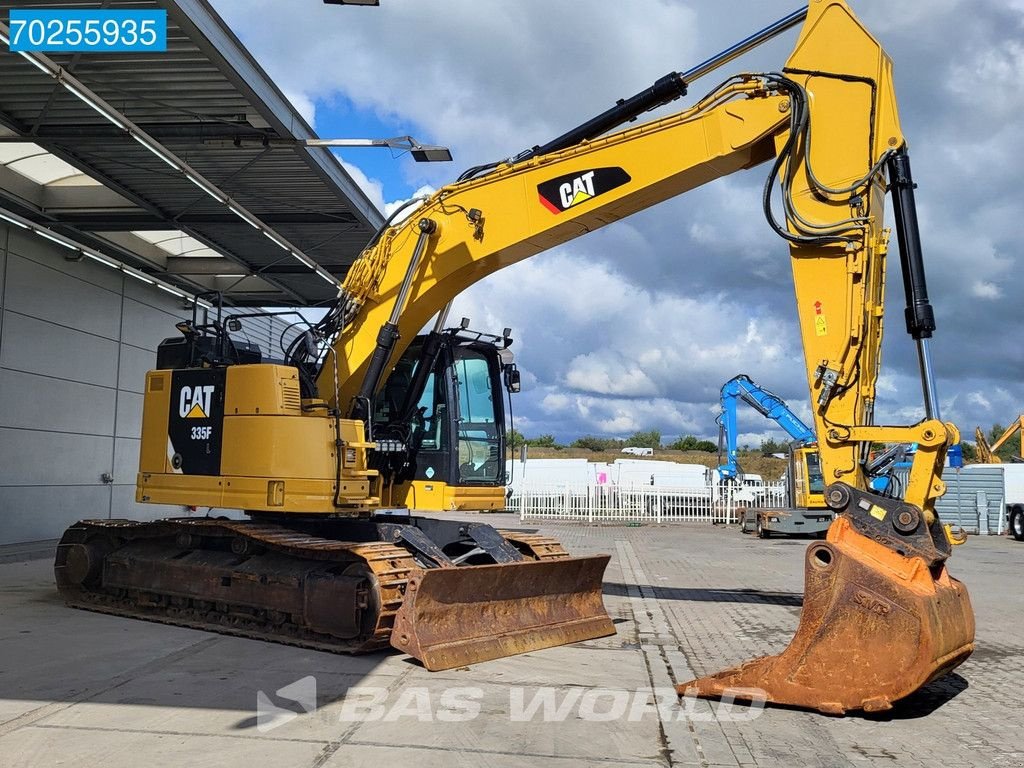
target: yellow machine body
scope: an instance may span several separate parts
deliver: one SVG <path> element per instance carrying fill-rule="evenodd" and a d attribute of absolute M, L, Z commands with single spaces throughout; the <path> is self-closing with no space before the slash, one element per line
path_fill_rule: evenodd
<path fill-rule="evenodd" d="M 507 503 L 504 486 L 497 487 L 481 486 L 462 486 L 424 480 L 415 480 L 395 488 L 393 499 L 396 505 L 418 510 L 463 511 L 477 510 L 484 511 L 492 511 L 504 509 Z"/>
<path fill-rule="evenodd" d="M 802 446 L 793 450 L 790 470 L 794 479 L 794 490 L 792 502 L 796 508 L 814 509 L 818 510 L 827 509 L 824 494 L 824 481 L 820 464 L 820 456 L 816 446 Z"/>
<path fill-rule="evenodd" d="M 277 512 L 365 515 L 380 502 L 375 494 L 377 471 L 368 469 L 362 421 L 330 418 L 324 408 L 303 408 L 296 369 L 282 365 L 262 364 L 229 366 L 210 384 L 176 383 L 174 370 L 158 370 L 147 373 L 136 501 Z M 183 473 L 187 447 L 194 442 L 205 452 L 211 432 L 221 433 L 219 465 L 215 474 Z M 177 452 L 169 436 L 172 419 L 185 426 Z M 338 434 L 343 445 L 337 446 Z"/>

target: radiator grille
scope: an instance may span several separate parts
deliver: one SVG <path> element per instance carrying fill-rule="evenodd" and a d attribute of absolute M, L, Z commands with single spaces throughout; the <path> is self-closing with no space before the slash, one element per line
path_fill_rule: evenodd
<path fill-rule="evenodd" d="M 301 411 L 301 396 L 298 381 L 294 379 L 284 379 L 282 382 L 282 406 L 287 410 Z"/>

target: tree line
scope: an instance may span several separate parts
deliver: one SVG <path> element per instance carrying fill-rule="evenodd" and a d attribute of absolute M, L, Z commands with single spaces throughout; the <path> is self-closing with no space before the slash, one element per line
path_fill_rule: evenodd
<path fill-rule="evenodd" d="M 699 451 L 714 453 L 718 450 L 717 444 L 708 440 L 703 440 L 691 435 L 683 436 L 667 444 L 662 444 L 662 436 L 659 430 L 641 430 L 625 439 L 588 435 L 580 437 L 567 444 L 559 444 L 552 434 L 545 434 L 534 437 L 527 437 L 513 429 L 508 436 L 509 446 L 516 450 L 523 446 L 552 448 L 556 450 L 570 448 L 589 450 L 596 452 L 612 450 L 620 450 L 627 447 L 637 447 L 683 451 Z"/>
<path fill-rule="evenodd" d="M 663 445 L 660 430 L 640 430 L 626 439 L 588 435 L 580 437 L 567 444 L 560 443 L 550 434 L 528 437 L 513 429 L 508 435 L 508 445 L 516 451 L 523 446 L 551 448 L 557 450 L 572 448 L 599 452 L 632 447 L 715 453 L 719 450 L 715 442 L 690 435 L 682 436 L 669 443 Z M 744 452 L 757 451 L 763 455 L 784 454 L 788 453 L 788 443 L 770 438 L 761 442 L 760 447 L 756 449 L 749 445 L 743 445 L 738 449 Z M 1018 439 L 1012 437 L 995 453 L 1005 462 L 1010 462 L 1020 456 L 1021 446 Z M 978 460 L 974 443 L 963 441 L 962 446 L 964 459 L 969 462 Z M 985 434 L 990 444 L 995 443 L 1006 429 L 997 422 Z M 878 451 L 885 450 L 885 444 L 873 444 L 872 449 Z"/>

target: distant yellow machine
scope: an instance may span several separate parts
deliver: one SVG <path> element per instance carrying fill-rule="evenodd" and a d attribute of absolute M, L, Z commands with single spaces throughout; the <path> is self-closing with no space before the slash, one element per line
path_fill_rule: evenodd
<path fill-rule="evenodd" d="M 944 567 L 952 548 L 935 512 L 946 448 L 959 438 L 955 427 L 940 420 L 927 343 L 935 325 L 926 289 L 907 145 L 898 118 L 890 59 L 842 0 L 818 0 L 750 39 L 758 42 L 805 19 L 792 54 L 780 72 L 732 76 L 687 109 L 640 125 L 631 120 L 685 94 L 688 83 L 733 58 L 733 49 L 684 74 L 674 73 L 550 143 L 505 160 L 471 169 L 418 206 L 406 220 L 383 228 L 352 267 L 328 315 L 277 363 L 241 351 L 225 337 L 230 317 L 182 326 L 183 340 L 147 378 L 137 499 L 143 502 L 241 508 L 251 520 L 83 521 L 68 529 L 57 553 L 56 573 L 61 592 L 72 605 L 328 649 L 367 650 L 392 644 L 438 669 L 614 632 L 601 603 L 600 580 L 608 556 L 569 557 L 556 541 L 534 534 L 496 531 L 488 525 L 409 516 L 409 511 L 489 505 L 504 492 L 499 483 L 475 483 L 501 455 L 495 404 L 514 376 L 501 362 L 505 333 L 484 353 L 444 320 L 452 298 L 488 274 L 723 176 L 770 161 L 763 210 L 772 229 L 788 243 L 826 501 L 838 515 L 825 540 L 809 546 L 801 627 L 786 652 L 680 686 L 705 697 L 760 689 L 772 701 L 825 711 L 880 710 L 961 663 L 973 650 L 974 620 L 966 590 Z M 888 230 L 882 228 L 885 194 L 892 194 L 907 300 L 907 329 L 918 345 L 927 419 L 908 426 L 876 426 L 873 415 L 881 345 Z M 918 443 L 903 501 L 869 492 L 864 467 L 871 442 Z M 434 331 L 409 349 L 433 318 Z M 783 220 L 772 208 L 781 199 Z"/>
<path fill-rule="evenodd" d="M 1021 450 L 1019 456 L 1024 456 L 1024 414 L 1020 414 L 994 443 L 990 445 L 982 429 L 978 426 L 975 431 L 976 441 L 977 458 L 980 463 L 1002 463 L 1002 459 L 996 453 L 1009 439 L 1019 432 L 1021 436 Z"/>

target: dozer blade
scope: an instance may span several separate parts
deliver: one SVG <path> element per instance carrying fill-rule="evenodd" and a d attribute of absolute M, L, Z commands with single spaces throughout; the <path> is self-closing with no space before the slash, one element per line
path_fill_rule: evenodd
<path fill-rule="evenodd" d="M 849 710 L 880 711 L 961 664 L 973 651 L 975 624 L 965 585 L 949 576 L 942 561 L 929 567 L 921 557 L 907 557 L 858 533 L 849 520 L 841 516 L 831 525 L 826 542 L 811 544 L 806 553 L 804 605 L 795 637 L 780 655 L 753 659 L 737 667 L 676 686 L 679 694 L 709 698 L 730 696 L 738 700 L 762 700 L 840 715 Z"/>
<path fill-rule="evenodd" d="M 602 603 L 602 578 L 610 556 L 603 555 L 411 571 L 404 600 L 397 614 L 391 640 L 393 646 L 419 660 L 428 670 L 435 671 L 614 634 L 615 629 Z"/>

